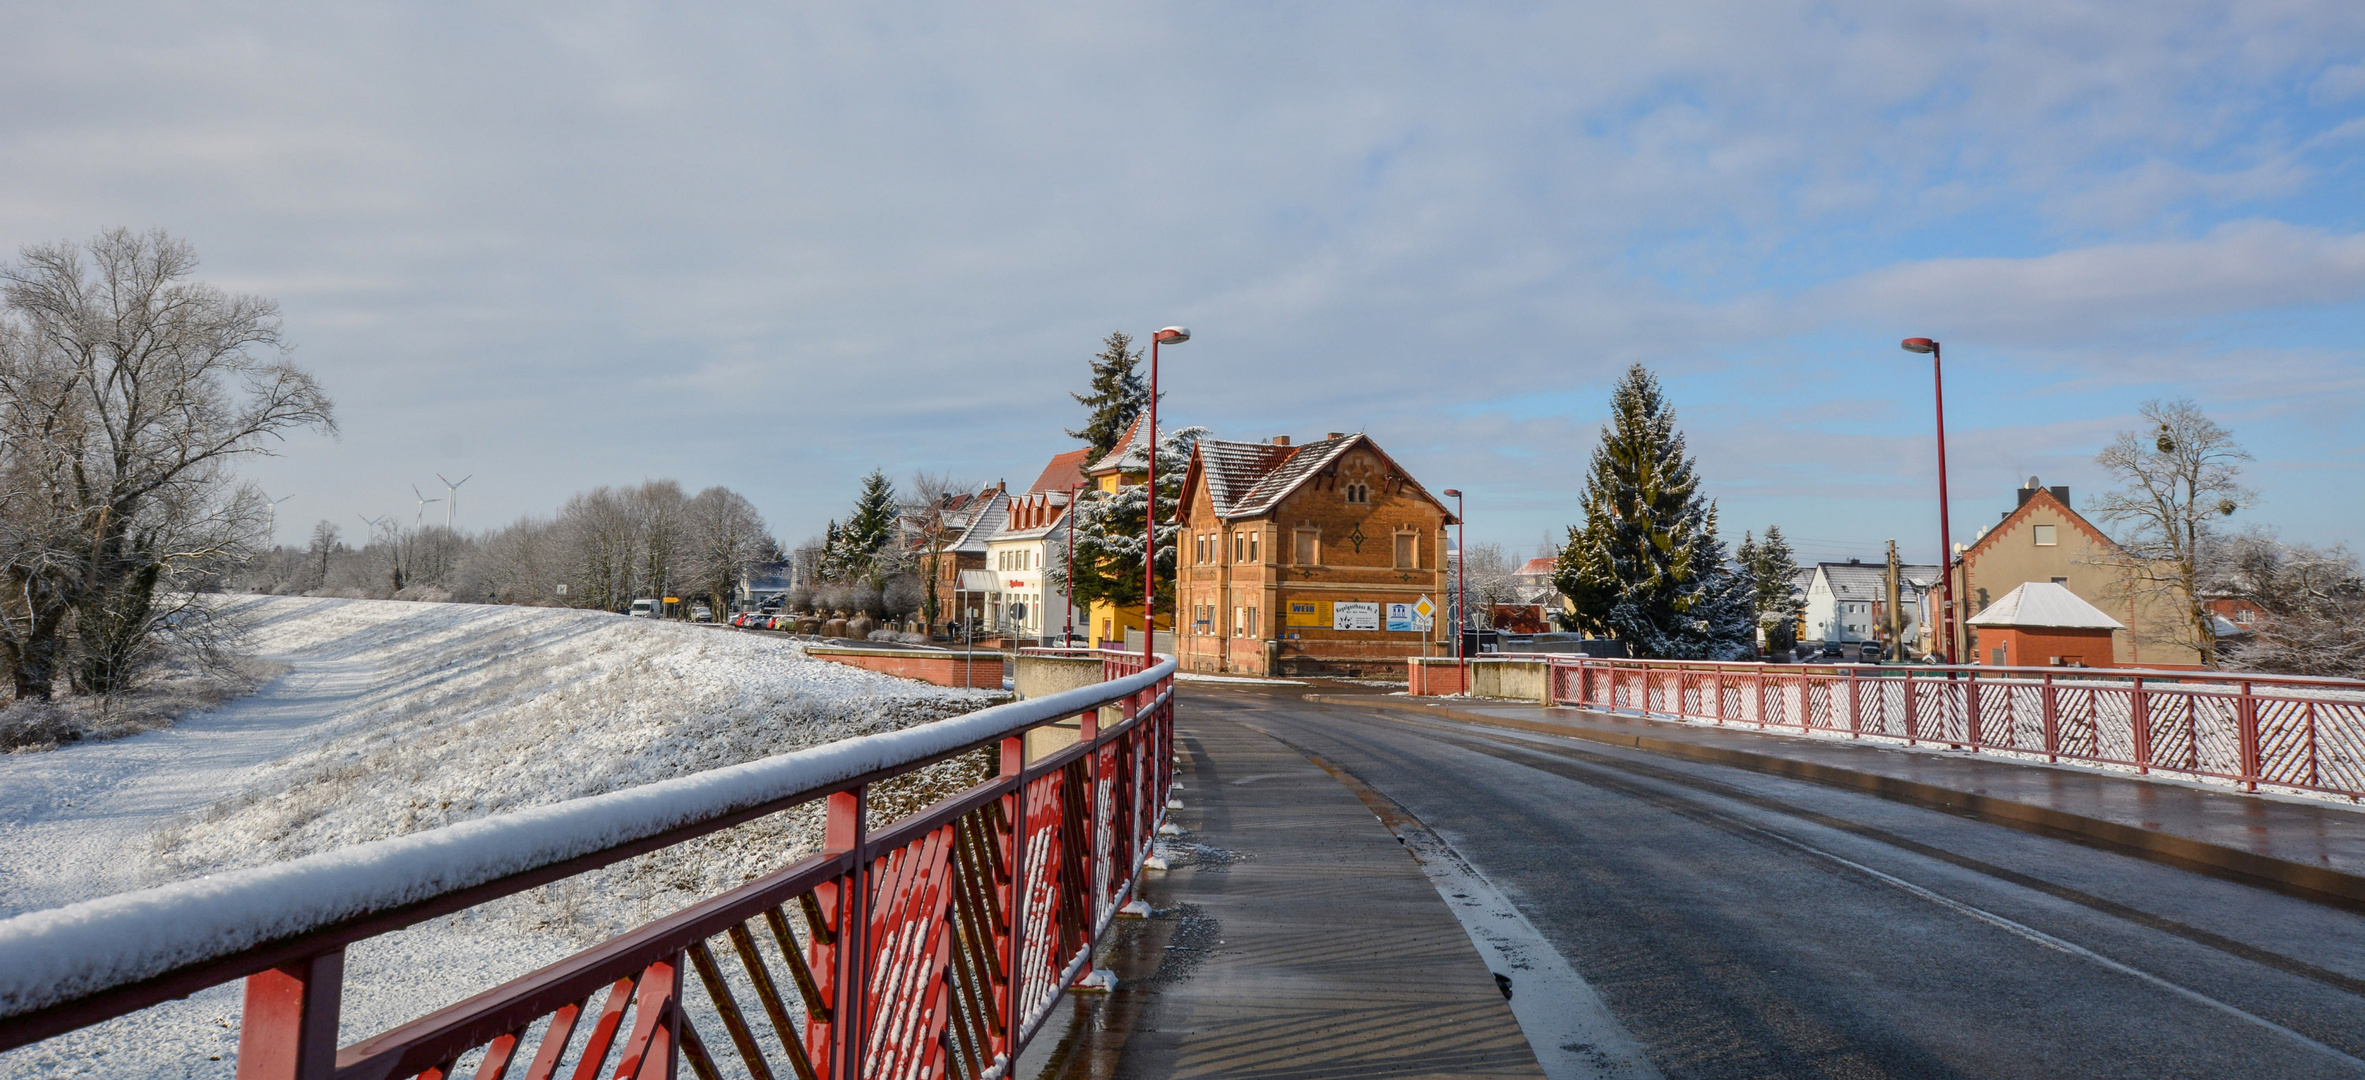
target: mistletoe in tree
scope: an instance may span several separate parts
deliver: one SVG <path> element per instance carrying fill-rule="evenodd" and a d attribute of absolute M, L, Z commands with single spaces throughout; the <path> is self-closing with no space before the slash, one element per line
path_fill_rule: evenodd
<path fill-rule="evenodd" d="M 1638 363 L 1624 375 L 1613 394 L 1611 421 L 1593 455 L 1584 493 L 1585 524 L 1571 527 L 1557 566 L 1556 586 L 1573 601 L 1577 627 L 1621 641 L 1631 656 L 1682 659 L 1741 659 L 1754 651 L 1756 581 L 1748 568 L 1728 564 L 1725 545 L 1716 537 L 1716 509 L 1699 494 L 1699 478 L 1656 378 Z"/>
<path fill-rule="evenodd" d="M 1047 574 L 1054 587 L 1072 596 L 1078 604 L 1107 603 L 1119 609 L 1137 609 L 1143 604 L 1143 558 L 1147 488 L 1141 484 L 1126 484 L 1113 491 L 1086 491 L 1074 508 L 1074 581 L 1071 588 L 1064 565 L 1052 565 Z M 1159 525 L 1157 533 L 1156 571 L 1158 584 L 1157 610 L 1172 613 L 1177 545 L 1182 527 L 1173 520 L 1193 445 L 1210 432 L 1204 427 L 1187 427 L 1162 436 L 1157 459 Z"/>

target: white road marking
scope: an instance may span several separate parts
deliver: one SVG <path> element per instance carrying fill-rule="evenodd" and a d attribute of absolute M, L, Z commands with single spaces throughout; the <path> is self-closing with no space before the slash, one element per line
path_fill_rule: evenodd
<path fill-rule="evenodd" d="M 1904 879 L 1728 814 L 1727 820 L 1774 841 L 1853 870 L 1919 898 L 2006 931 L 2047 948 L 2090 961 L 2109 970 L 2126 975 L 2277 1034 L 2364 1072 L 2365 1061 L 2275 1022 L 2152 973 L 2134 967 L 2002 915 L 1951 898 Z M 1503 739 L 1492 738 L 1494 733 L 1462 733 L 1472 737 L 1529 753 L 1540 752 L 1519 742 L 1548 742 L 1544 739 L 1523 739 L 1516 732 Z"/>

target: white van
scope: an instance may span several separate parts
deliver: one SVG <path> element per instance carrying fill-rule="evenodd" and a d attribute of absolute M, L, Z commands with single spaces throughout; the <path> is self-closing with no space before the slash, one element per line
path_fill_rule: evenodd
<path fill-rule="evenodd" d="M 634 617 L 657 618 L 659 614 L 658 607 L 658 601 L 652 598 L 634 599 L 627 614 Z"/>

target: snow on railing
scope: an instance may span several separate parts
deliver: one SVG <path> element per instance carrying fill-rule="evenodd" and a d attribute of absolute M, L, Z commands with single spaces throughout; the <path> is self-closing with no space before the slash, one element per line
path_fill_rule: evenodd
<path fill-rule="evenodd" d="M 478 1075 L 548 1078 L 558 1069 L 595 988 L 609 989 L 606 1005 L 576 1057 L 685 1055 L 700 1075 L 712 1075 L 711 1053 L 682 1007 L 684 963 L 696 968 L 708 992 L 700 1014 L 719 1017 L 750 1076 L 773 1074 L 714 961 L 708 938 L 728 933 L 796 1076 L 998 1075 L 1066 986 L 1088 967 L 1089 944 L 1128 893 L 1165 806 L 1172 767 L 1171 659 L 1141 672 L 1141 657 L 1105 655 L 1113 678 L 1096 685 L 680 778 L 0 920 L 0 1051 L 242 977 L 248 978 L 239 1077 L 446 1077 L 463 1054 L 508 1062 L 533 1022 L 549 1020 L 538 1054 Z M 822 798 L 830 800 L 824 853 L 424 1019 L 338 1052 L 333 1043 L 345 945 Z M 999 743 L 1001 775 L 868 836 L 863 809 L 868 784 Z M 1082 741 L 1036 761 L 1025 761 L 1027 730 L 1078 717 Z M 806 1017 L 801 1032 L 754 937 L 769 929 Z M 1124 718 L 1103 731 L 1098 721 L 1110 705 Z M 792 912 L 808 924 L 801 944 L 787 922 Z M 840 1002 L 837 987 L 869 988 Z"/>
<path fill-rule="evenodd" d="M 1557 654 L 1527 654 L 1505 659 L 1548 662 L 1553 703 L 1694 722 L 1745 724 L 1817 735 L 1868 736 L 1966 750 L 2229 782 L 2253 791 L 2262 786 L 2365 799 L 2365 684 L 2351 680 L 2175 670 L 1902 665 L 1793 665 L 1583 658 Z"/>

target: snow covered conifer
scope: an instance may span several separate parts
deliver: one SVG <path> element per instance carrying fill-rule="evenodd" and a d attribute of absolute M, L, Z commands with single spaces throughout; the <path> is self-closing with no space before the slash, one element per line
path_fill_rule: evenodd
<path fill-rule="evenodd" d="M 1746 567 L 1730 565 L 1716 531 L 1716 508 L 1699 494 L 1699 479 L 1656 378 L 1638 363 L 1623 376 L 1613 394 L 1611 418 L 1592 457 L 1584 494 L 1585 524 L 1571 527 L 1557 566 L 1556 586 L 1574 602 L 1573 622 L 1581 629 L 1618 639 L 1632 656 L 1691 659 L 1733 659 L 1748 655 L 1754 642 L 1754 577 Z"/>
<path fill-rule="evenodd" d="M 1123 332 L 1111 332 L 1104 341 L 1104 349 L 1091 360 L 1091 394 L 1071 394 L 1075 401 L 1091 410 L 1090 418 L 1082 429 L 1066 432 L 1069 436 L 1086 441 L 1092 452 L 1089 458 L 1096 460 L 1113 450 L 1138 415 L 1148 406 L 1149 388 L 1137 370 L 1142 357 L 1140 351 L 1132 348 L 1132 338 Z"/>
<path fill-rule="evenodd" d="M 863 479 L 863 487 L 852 513 L 844 524 L 836 529 L 829 543 L 824 576 L 839 581 L 880 578 L 891 568 L 883 564 L 892 554 L 892 543 L 897 534 L 899 511 L 892 482 L 879 470 L 875 470 Z"/>
<path fill-rule="evenodd" d="M 1746 537 L 1735 560 L 1750 571 L 1756 582 L 1754 603 L 1758 625 L 1762 629 L 1765 648 L 1774 653 L 1788 652 L 1795 645 L 1798 620 L 1804 609 L 1803 601 L 1791 592 L 1791 581 L 1798 569 L 1794 555 L 1778 526 L 1769 525 L 1762 540 L 1753 542 Z"/>
<path fill-rule="evenodd" d="M 1108 603 L 1120 609 L 1137 609 L 1142 605 L 1145 490 L 1142 484 L 1127 484 L 1113 492 L 1085 491 L 1076 504 L 1074 555 L 1075 581 L 1071 591 L 1063 565 L 1054 564 L 1045 572 L 1051 587 L 1071 594 L 1078 603 Z M 1181 528 L 1173 519 L 1193 444 L 1209 432 L 1204 427 L 1190 427 L 1166 433 L 1160 440 L 1157 464 L 1159 525 L 1157 539 L 1158 611 L 1172 613 L 1176 550 Z"/>

